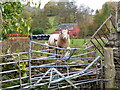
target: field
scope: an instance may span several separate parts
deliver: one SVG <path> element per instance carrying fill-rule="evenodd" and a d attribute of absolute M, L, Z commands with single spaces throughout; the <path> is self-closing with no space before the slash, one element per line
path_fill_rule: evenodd
<path fill-rule="evenodd" d="M 11 42 L 7 41 L 3 41 L 2 43 L 2 47 L 5 47 L 1 49 L 3 49 L 2 52 L 3 54 L 8 53 L 12 53 L 21 52 L 28 51 L 28 47 L 29 43 L 27 42 L 21 41 Z M 70 46 L 72 48 L 84 48 L 83 45 L 83 44 L 89 40 L 90 39 L 75 39 L 73 38 L 69 40 L 71 41 Z M 45 43 L 43 42 L 48 42 L 48 40 L 45 41 L 41 40 L 35 40 L 36 42 Z M 93 41 L 97 44 L 97 43 L 94 39 Z M 38 49 L 39 51 L 39 49 L 36 45 L 36 49 Z M 101 42 L 101 40 L 99 39 L 97 40 Z"/>
<path fill-rule="evenodd" d="M 70 42 L 70 47 L 79 48 L 83 48 L 83 44 L 90 39 L 70 39 L 71 43 Z"/>

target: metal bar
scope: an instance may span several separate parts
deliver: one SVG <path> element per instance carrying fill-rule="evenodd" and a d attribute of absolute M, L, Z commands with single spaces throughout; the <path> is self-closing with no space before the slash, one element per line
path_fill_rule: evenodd
<path fill-rule="evenodd" d="M 28 55 L 29 65 L 29 79 L 30 81 L 29 82 L 31 86 L 31 48 L 32 44 L 30 40 L 29 45 Z"/>
<path fill-rule="evenodd" d="M 53 69 L 51 69 L 50 76 L 50 78 L 48 88 L 50 88 L 51 80 L 52 82 L 52 77 Z"/>
<path fill-rule="evenodd" d="M 97 33 L 102 42 L 105 44 L 104 40 L 103 40 L 99 34 Z"/>
<path fill-rule="evenodd" d="M 37 76 L 32 76 L 36 78 L 32 78 L 33 80 L 37 78 L 42 78 L 40 77 L 36 77 L 38 76 L 42 76 L 46 73 L 40 73 L 42 74 L 37 74 Z M 71 72 L 68 74 L 72 74 L 70 75 L 81 72 L 79 71 L 75 71 L 77 72 Z M 67 73 L 64 73 L 62 74 L 67 76 Z M 91 70 L 95 70 L 93 69 L 88 69 Z M 48 75 L 50 73 L 49 71 Z M 55 73 L 54 76 L 56 76 Z M 45 76 L 48 77 L 50 76 Z M 53 72 L 54 72 L 54 71 L 53 70 Z"/>
<path fill-rule="evenodd" d="M 104 55 L 103 54 L 99 49 L 94 43 L 92 40 L 90 40 L 91 42 L 95 47 L 101 54 L 103 57 Z"/>
<path fill-rule="evenodd" d="M 95 39 L 102 48 L 103 50 L 103 48 L 102 44 L 98 41 L 96 37 L 94 37 Z"/>
<path fill-rule="evenodd" d="M 87 53 L 76 55 L 70 56 L 72 57 L 76 57 L 86 55 L 93 53 L 97 52 L 96 51 L 92 51 Z"/>
<path fill-rule="evenodd" d="M 19 78 L 14 78 L 16 79 L 13 79 L 2 81 L 0 83 L 3 83 L 12 81 L 19 80 Z M 29 76 L 25 76 L 27 77 L 21 77 L 21 79 L 29 78 Z"/>
<path fill-rule="evenodd" d="M 92 51 L 90 52 L 77 55 L 74 55 L 70 57 L 75 57 L 85 55 L 92 53 L 95 53 L 97 51 Z M 55 54 L 44 52 L 45 54 L 55 55 L 59 56 L 63 56 L 65 55 Z M 39 52 L 44 53 L 40 51 L 31 51 L 34 52 Z M 74 50 L 75 50 L 75 49 L 74 48 Z"/>
<path fill-rule="evenodd" d="M 94 38 L 94 37 L 100 30 L 104 25 L 112 16 L 111 14 L 103 23 L 92 36 L 91 38 L 86 44 L 90 43 L 90 40 Z"/>
<path fill-rule="evenodd" d="M 21 88 L 22 87 L 22 83 L 21 76 L 21 70 L 19 73 L 20 87 Z M 18 53 L 18 58 L 19 66 L 18 64 L 20 70 L 20 68 L 21 68 L 20 65 L 20 55 Z"/>
<path fill-rule="evenodd" d="M 36 86 L 36 84 L 40 82 L 51 70 L 51 67 L 40 79 L 32 86 Z"/>
<path fill-rule="evenodd" d="M 48 67 L 46 68 L 57 67 L 57 68 L 60 67 L 58 68 L 64 67 L 68 67 L 66 66 L 71 67 L 80 67 L 85 66 L 90 64 L 83 64 L 81 65 L 60 65 L 54 66 L 56 65 L 52 66 L 41 65 L 37 66 L 31 66 L 31 68 L 43 68 Z"/>
<path fill-rule="evenodd" d="M 18 63 L 18 61 L 15 61 L 16 62 L 0 63 L 0 65 L 15 64 L 15 63 Z M 45 58 L 45 60 L 49 60 L 49 58 L 54 57 L 54 56 L 50 56 L 50 57 L 44 57 L 44 58 L 41 58 L 39 60 L 44 60 L 44 58 Z M 20 60 L 20 62 L 26 62 L 30 60 Z M 31 59 L 31 62 L 32 60 L 36 60 L 36 59 Z M 54 59 L 54 58 L 53 58 Z M 37 60 L 38 60 L 38 59 Z M 51 60 L 51 59 L 50 60 Z M 56 60 L 56 59 L 55 59 Z"/>
<path fill-rule="evenodd" d="M 62 59 L 66 60 L 68 58 L 53 58 L 46 57 L 42 58 L 31 59 L 31 61 L 34 60 L 64 60 Z M 19 62 L 17 61 L 13 62 L 3 63 L 0 63 L 0 65 L 1 65 L 14 64 Z M 86 57 L 88 58 L 84 57 L 86 58 L 69 58 L 72 59 L 85 59 L 83 60 L 88 59 L 94 59 L 96 57 Z M 30 60 L 20 60 L 20 62 L 28 62 Z"/>
<path fill-rule="evenodd" d="M 112 25 L 114 28 L 115 30 L 116 28 L 112 20 L 112 18 L 110 18 L 110 22 L 111 20 Z"/>
<path fill-rule="evenodd" d="M 55 46 L 51 46 L 40 43 L 33 41 L 30 42 L 33 43 L 45 46 L 50 47 L 55 49 L 66 50 L 75 50 L 73 49 L 81 50 L 85 50 L 91 47 L 92 47 L 92 45 L 89 47 L 83 49 L 77 48 L 72 48 L 68 49 L 56 47 Z"/>
<path fill-rule="evenodd" d="M 95 60 L 92 62 L 83 70 L 84 72 L 88 70 L 93 64 L 99 60 L 100 56 L 97 56 Z"/>
<path fill-rule="evenodd" d="M 76 74 L 64 77 L 67 78 L 69 79 L 69 78 L 73 79 L 78 77 L 90 74 L 90 73 L 95 72 L 102 69 L 103 68 L 100 68 L 96 69 L 92 71 L 86 72 L 88 73 L 80 74 L 80 71 Z M 65 79 L 63 78 L 59 78 L 61 79 L 58 79 L 50 82 L 52 83 L 56 83 L 61 81 Z M 48 84 L 48 82 L 46 83 L 37 84 L 34 86 L 39 86 L 43 85 Z M 29 86 L 23 87 L 25 88 L 29 88 L 29 87 L 33 88 L 33 86 L 31 85 Z M 74 77 L 75 78 L 73 78 L 73 77 Z"/>
<path fill-rule="evenodd" d="M 105 23 L 105 26 L 109 32 L 110 34 L 110 31 L 107 25 Z"/>
<path fill-rule="evenodd" d="M 106 23 L 112 16 L 111 14 L 103 23 L 97 30 L 93 35 L 91 38 L 95 38 L 94 37 L 100 30 Z"/>
<path fill-rule="evenodd" d="M 55 70 L 56 72 L 57 73 L 63 78 L 71 85 L 75 88 L 77 88 L 71 81 L 66 78 L 65 77 L 65 76 L 60 73 L 57 69 L 53 68 L 54 72 Z"/>
<path fill-rule="evenodd" d="M 14 53 L 10 54 L 0 55 L 0 57 L 2 57 L 14 55 L 18 55 L 19 54 L 19 55 L 24 54 L 28 54 L 28 52 L 19 52 L 21 53 Z"/>
<path fill-rule="evenodd" d="M 69 70 L 68 59 L 67 62 L 67 66 L 66 64 L 67 72 L 68 77 L 70 72 Z"/>
<path fill-rule="evenodd" d="M 65 55 L 57 54 L 49 53 L 47 52 L 35 51 L 32 50 L 32 54 L 34 52 L 39 53 L 37 52 L 49 55 L 59 56 L 63 56 Z"/>
<path fill-rule="evenodd" d="M 104 33 L 103 29 L 101 28 L 102 33 L 106 36 L 105 37 L 109 40 L 108 36 Z"/>
<path fill-rule="evenodd" d="M 86 82 L 75 83 L 76 87 L 78 85 L 89 83 L 93 82 L 100 81 L 99 79 L 95 79 L 95 80 L 86 81 Z M 71 87 L 72 86 L 68 85 L 66 86 L 60 87 L 63 88 Z"/>
<path fill-rule="evenodd" d="M 18 63 L 18 61 L 13 62 L 3 63 L 0 64 L 1 65 L 3 65 L 14 64 Z M 20 60 L 20 62 L 26 62 L 30 60 L 28 60 Z"/>
<path fill-rule="evenodd" d="M 66 78 L 69 79 L 71 78 L 72 79 L 86 75 L 90 74 L 90 73 L 103 69 L 101 68 L 97 69 L 93 71 L 91 71 L 84 73 L 83 71 L 79 71 L 78 73 L 68 76 L 64 77 Z M 60 78 L 60 79 L 55 80 L 50 83 L 56 83 L 61 81 L 65 79 L 64 78 Z"/>
<path fill-rule="evenodd" d="M 11 79 L 9 80 L 2 81 L 0 82 L 0 85 L 1 83 L 10 82 L 11 81 L 19 80 L 19 78 Z M 26 76 L 26 77 L 21 77 L 21 79 L 29 78 L 29 76 Z M 79 72 L 78 70 L 77 72 L 71 72 L 69 74 L 75 74 L 75 73 Z M 31 79 L 36 79 L 41 77 L 35 77 L 35 78 L 31 78 Z M 67 75 L 67 73 L 64 73 L 63 75 Z M 43 74 L 38 74 L 40 76 L 40 75 L 44 75 L 44 73 Z M 85 66 L 90 64 L 86 64 Z M 78 65 L 78 66 L 81 66 L 81 65 Z M 72 66 L 72 65 L 71 65 Z M 73 66 L 74 66 L 74 65 Z M 83 65 L 84 66 L 84 65 Z"/>
<path fill-rule="evenodd" d="M 9 87 L 5 88 L 2 88 L 3 90 L 8 89 L 17 88 L 15 87 L 20 87 L 20 85 L 17 85 Z M 24 83 L 26 84 L 22 84 L 22 86 L 28 85 L 30 83 Z"/>
<path fill-rule="evenodd" d="M 67 60 L 67 58 L 44 58 L 46 59 L 42 58 L 38 58 L 36 59 L 31 59 L 31 61 L 34 60 Z M 88 59 L 95 59 L 95 57 L 88 57 L 86 58 L 70 58 L 71 60 L 76 59 L 85 59 L 83 60 Z"/>
<path fill-rule="evenodd" d="M 41 50 L 41 52 L 47 51 L 51 51 L 55 49 L 47 49 L 45 50 Z"/>
<path fill-rule="evenodd" d="M 17 70 L 8 70 L 10 71 L 6 71 L 0 72 L 0 74 L 10 73 L 15 72 L 17 72 Z"/>

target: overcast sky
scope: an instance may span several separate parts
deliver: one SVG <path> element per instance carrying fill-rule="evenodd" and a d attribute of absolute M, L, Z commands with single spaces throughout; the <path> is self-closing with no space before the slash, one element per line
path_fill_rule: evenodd
<path fill-rule="evenodd" d="M 74 0 L 76 1 L 78 6 L 81 4 L 83 4 L 90 7 L 92 9 L 96 10 L 97 9 L 101 9 L 103 4 L 108 1 L 120 1 L 120 0 Z M 41 8 L 43 8 L 45 4 L 49 1 L 51 0 L 41 0 Z M 62 0 L 65 1 L 67 0 Z M 58 0 L 56 0 L 56 1 L 57 1 Z"/>

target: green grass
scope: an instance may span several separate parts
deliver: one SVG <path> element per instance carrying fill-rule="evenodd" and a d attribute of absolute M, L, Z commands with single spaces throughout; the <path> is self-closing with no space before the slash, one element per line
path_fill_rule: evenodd
<path fill-rule="evenodd" d="M 70 42 L 70 47 L 73 47 L 76 48 L 74 47 L 79 48 L 83 48 L 83 44 L 90 39 L 70 39 L 71 43 Z"/>
<path fill-rule="evenodd" d="M 46 30 L 46 34 L 50 34 L 54 33 L 57 27 L 53 27 L 52 25 L 52 28 Z"/>

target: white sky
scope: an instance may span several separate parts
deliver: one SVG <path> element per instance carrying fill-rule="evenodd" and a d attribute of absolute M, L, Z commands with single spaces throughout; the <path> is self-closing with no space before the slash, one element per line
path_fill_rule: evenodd
<path fill-rule="evenodd" d="M 82 4 L 83 4 L 90 7 L 92 9 L 96 10 L 97 9 L 101 9 L 103 4 L 108 1 L 120 1 L 120 0 L 75 0 L 78 6 Z M 49 1 L 51 0 L 41 0 L 41 8 L 43 8 L 45 4 Z M 67 0 L 62 0 L 65 1 Z M 57 1 L 58 0 L 56 0 L 56 1 Z"/>

